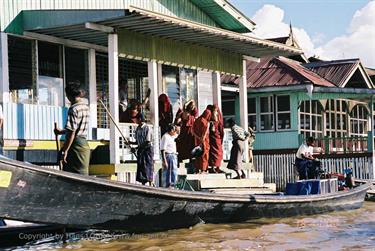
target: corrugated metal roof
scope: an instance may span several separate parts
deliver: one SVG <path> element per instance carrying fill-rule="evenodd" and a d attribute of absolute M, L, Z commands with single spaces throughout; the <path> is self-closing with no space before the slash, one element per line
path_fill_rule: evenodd
<path fill-rule="evenodd" d="M 92 30 L 86 28 L 86 22 L 90 22 L 94 19 L 95 23 L 98 24 L 112 27 L 116 29 L 125 29 L 146 34 L 179 41 L 210 47 L 245 55 L 256 57 L 261 57 L 273 55 L 294 55 L 303 53 L 300 49 L 261 39 L 225 30 L 178 18 L 172 17 L 133 7 L 121 13 L 116 12 L 108 14 L 107 18 L 100 21 L 95 17 L 96 11 L 92 11 L 93 16 L 88 15 L 89 11 L 85 11 L 86 19 L 85 23 L 83 18 L 78 24 L 71 24 L 68 19 L 69 15 L 78 14 L 74 11 L 26 11 L 23 15 L 21 23 L 26 30 L 42 34 L 101 45 L 107 46 L 107 37 L 106 33 Z M 45 18 L 51 18 L 51 26 L 47 27 L 48 22 L 43 20 L 44 28 L 37 24 L 40 19 L 40 14 Z M 66 25 L 57 26 L 56 20 Z"/>
<path fill-rule="evenodd" d="M 267 38 L 267 40 L 280 43 L 285 44 L 286 44 L 287 40 L 288 42 L 289 36 L 285 36 L 287 37 L 281 37 L 271 38 Z"/>
<path fill-rule="evenodd" d="M 267 58 L 262 58 L 260 63 L 247 61 L 247 88 L 262 88 L 267 87 L 288 86 L 306 84 L 312 84 L 317 86 L 330 87 L 335 87 L 335 85 L 316 74 L 303 67 L 299 62 L 282 57 Z M 225 75 L 222 78 L 222 82 L 225 83 L 233 82 L 238 85 L 240 79 Z"/>
<path fill-rule="evenodd" d="M 360 63 L 360 59 L 343 59 L 345 60 L 322 61 L 318 61 L 310 63 L 304 64 L 304 67 L 308 68 L 312 71 L 318 74 L 324 78 L 335 84 L 336 86 L 341 87 L 347 82 L 347 80 L 357 68 Z"/>
<path fill-rule="evenodd" d="M 234 13 L 229 10 L 220 7 L 217 11 L 216 15 L 209 16 L 204 10 L 190 0 L 0 0 L 0 17 L 1 31 L 3 31 L 21 11 L 26 10 L 100 10 L 104 9 L 115 10 L 122 10 L 126 9 L 131 5 L 159 13 L 171 16 L 175 16 L 216 27 L 220 27 L 219 23 L 227 21 L 228 25 L 222 27 L 229 30 L 237 30 L 242 29 L 247 30 L 246 25 L 241 22 L 244 18 L 238 19 L 238 14 Z M 218 0 L 204 0 L 213 3 L 218 2 Z M 197 2 L 201 2 L 201 0 L 194 0 Z M 219 7 L 219 3 L 215 5 Z"/>
<path fill-rule="evenodd" d="M 248 18 L 227 1 L 225 0 L 190 0 L 206 13 L 213 19 L 222 27 L 226 29 L 241 33 L 251 32 L 255 27 L 255 23 Z"/>

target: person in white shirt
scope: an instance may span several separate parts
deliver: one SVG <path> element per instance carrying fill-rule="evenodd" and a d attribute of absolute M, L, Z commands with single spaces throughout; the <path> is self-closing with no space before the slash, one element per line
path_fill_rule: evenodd
<path fill-rule="evenodd" d="M 177 127 L 173 124 L 169 124 L 167 129 L 168 129 L 166 133 L 162 136 L 160 144 L 161 153 L 162 157 L 163 173 L 164 178 L 165 176 L 165 187 L 169 188 L 175 186 L 177 181 L 177 169 L 178 165 L 177 158 L 177 151 L 175 139 L 177 138 Z"/>
<path fill-rule="evenodd" d="M 316 160 L 314 156 L 313 157 L 314 145 L 315 140 L 313 137 L 309 137 L 306 139 L 306 143 L 303 143 L 299 148 L 296 154 L 296 157 L 295 164 L 297 168 L 299 175 L 300 180 L 307 179 L 312 179 L 316 178 L 316 171 L 319 166 L 320 168 L 320 162 Z"/>

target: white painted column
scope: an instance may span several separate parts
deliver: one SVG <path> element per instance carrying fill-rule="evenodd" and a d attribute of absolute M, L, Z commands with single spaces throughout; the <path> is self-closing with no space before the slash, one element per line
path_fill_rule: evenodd
<path fill-rule="evenodd" d="M 7 34 L 2 32 L 0 34 L 0 102 L 4 103 L 9 102 L 9 75 L 8 56 L 8 41 Z"/>
<path fill-rule="evenodd" d="M 212 73 L 212 78 L 213 96 L 213 103 L 219 106 L 220 111 L 222 111 L 221 86 L 221 76 L 220 72 L 216 71 L 215 71 L 213 72 Z"/>
<path fill-rule="evenodd" d="M 110 111 L 117 124 L 119 120 L 119 110 L 118 105 L 119 107 L 118 82 L 118 38 L 117 34 L 108 34 L 108 60 L 109 92 L 109 97 Z M 110 123 L 110 164 L 116 164 L 120 163 L 119 148 L 119 140 L 120 134 L 111 120 Z"/>
<path fill-rule="evenodd" d="M 158 96 L 158 64 L 153 60 L 149 62 L 148 63 L 148 72 L 149 88 L 151 89 L 150 104 L 151 122 L 153 126 L 153 138 L 154 156 L 154 160 L 159 160 L 160 158 L 160 148 L 159 125 L 159 119 Z"/>
<path fill-rule="evenodd" d="M 90 117 L 90 129 L 95 128 L 97 128 L 97 100 L 96 79 L 96 61 L 95 50 L 93 49 L 89 49 L 88 52 L 89 82 L 89 97 Z"/>
<path fill-rule="evenodd" d="M 371 179 L 375 179 L 375 151 L 374 141 L 375 137 L 374 122 L 375 124 L 374 117 L 374 98 L 372 95 L 370 103 L 370 119 L 368 119 L 372 122 L 368 123 L 370 128 L 369 127 L 369 131 L 373 132 L 371 134 L 371 141 L 372 161 L 371 165 L 368 167 L 371 169 L 372 173 L 372 177 L 369 178 Z"/>
<path fill-rule="evenodd" d="M 243 60 L 242 65 L 242 75 L 240 78 L 239 88 L 240 106 L 240 126 L 246 130 L 247 132 L 248 130 L 248 107 L 247 102 L 248 104 L 247 95 L 247 83 L 246 64 L 246 60 Z M 248 142 L 246 139 L 245 144 L 245 150 L 244 159 L 247 164 L 249 162 L 248 149 Z"/>
<path fill-rule="evenodd" d="M 165 92 L 164 89 L 163 82 L 162 69 L 162 65 L 161 63 L 157 63 L 157 73 L 158 87 L 158 91 L 157 95 L 159 96 L 161 94 Z"/>

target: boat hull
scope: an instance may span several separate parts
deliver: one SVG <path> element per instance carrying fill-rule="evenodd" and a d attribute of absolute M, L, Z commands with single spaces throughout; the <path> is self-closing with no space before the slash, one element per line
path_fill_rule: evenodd
<path fill-rule="evenodd" d="M 0 187 L 0 218 L 12 219 L 38 223 L 57 224 L 75 228 L 93 228 L 113 230 L 125 230 L 131 232 L 148 232 L 192 226 L 200 222 L 213 223 L 238 222 L 256 218 L 269 217 L 285 217 L 298 215 L 315 214 L 338 210 L 347 210 L 362 207 L 368 185 L 366 184 L 350 191 L 326 195 L 295 196 L 225 195 L 196 192 L 192 192 L 150 187 L 105 180 L 58 171 L 10 160 L 0 160 L 0 170 L 4 177 L 11 175 L 8 186 L 4 186 L 5 182 Z"/>

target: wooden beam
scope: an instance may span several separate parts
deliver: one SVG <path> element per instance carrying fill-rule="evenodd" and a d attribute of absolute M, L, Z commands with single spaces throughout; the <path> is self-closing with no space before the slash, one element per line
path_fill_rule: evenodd
<path fill-rule="evenodd" d="M 119 121 L 119 108 L 118 75 L 118 38 L 117 34 L 108 34 L 108 67 L 109 89 L 109 95 L 110 111 L 116 123 L 120 122 Z M 115 125 L 111 119 L 110 124 L 110 164 L 116 164 L 120 163 L 120 157 L 118 153 L 119 147 L 119 139 L 120 135 Z"/>
<path fill-rule="evenodd" d="M 89 43 L 72 40 L 68 39 L 60 38 L 48 35 L 38 33 L 30 32 L 24 32 L 24 36 L 35 39 L 49 42 L 62 44 L 66 46 L 68 46 L 85 49 L 95 49 L 96 51 L 107 52 L 108 48 L 104 46 Z"/>
<path fill-rule="evenodd" d="M 102 25 L 90 22 L 86 22 L 85 24 L 85 28 L 88 29 L 102 32 L 107 33 L 112 33 L 116 30 L 113 27 Z"/>

